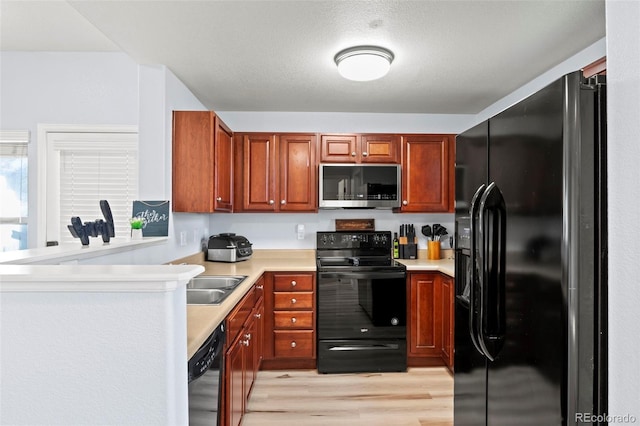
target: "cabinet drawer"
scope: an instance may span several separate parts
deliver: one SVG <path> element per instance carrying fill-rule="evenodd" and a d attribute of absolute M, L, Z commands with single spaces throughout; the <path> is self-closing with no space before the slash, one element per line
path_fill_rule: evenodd
<path fill-rule="evenodd" d="M 313 310 L 313 303 L 314 293 L 310 292 L 274 292 L 274 310 Z"/>
<path fill-rule="evenodd" d="M 313 274 L 274 274 L 274 291 L 284 292 L 293 291 L 313 291 Z"/>
<path fill-rule="evenodd" d="M 313 318 L 313 313 L 309 311 L 276 311 L 274 314 L 274 328 L 279 329 L 314 329 Z"/>
<path fill-rule="evenodd" d="M 274 355 L 278 358 L 314 358 L 314 344 L 315 340 L 313 330 L 280 331 L 276 330 L 274 333 Z"/>

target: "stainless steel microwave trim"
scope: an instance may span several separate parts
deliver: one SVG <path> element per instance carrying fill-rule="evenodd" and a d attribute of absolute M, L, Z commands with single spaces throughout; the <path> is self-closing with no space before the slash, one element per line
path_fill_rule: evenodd
<path fill-rule="evenodd" d="M 319 187 L 318 196 L 320 209 L 356 208 L 367 208 L 388 209 L 399 208 L 401 205 L 401 183 L 402 179 L 401 172 L 401 165 L 397 164 L 361 164 L 339 163 L 321 163 L 319 166 Z M 324 170 L 331 167 L 356 167 L 365 168 L 388 167 L 396 167 L 397 200 L 327 200 L 323 199 L 324 189 Z"/>

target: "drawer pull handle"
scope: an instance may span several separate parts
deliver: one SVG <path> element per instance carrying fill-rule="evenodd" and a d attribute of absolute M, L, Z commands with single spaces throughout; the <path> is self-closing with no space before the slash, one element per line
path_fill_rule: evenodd
<path fill-rule="evenodd" d="M 294 317 L 292 317 L 291 320 L 292 323 L 296 323 L 297 321 L 298 320 Z"/>
<path fill-rule="evenodd" d="M 296 342 L 294 341 L 291 342 L 291 347 L 294 348 L 297 346 Z"/>
<path fill-rule="evenodd" d="M 294 304 L 298 301 L 294 298 L 292 298 L 291 301 L 292 304 Z"/>
<path fill-rule="evenodd" d="M 295 287 L 297 284 L 298 283 L 294 280 L 292 280 L 291 283 L 292 287 Z"/>

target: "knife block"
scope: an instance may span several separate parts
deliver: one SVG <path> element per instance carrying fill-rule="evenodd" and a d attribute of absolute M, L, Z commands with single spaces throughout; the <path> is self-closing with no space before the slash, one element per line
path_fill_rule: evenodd
<path fill-rule="evenodd" d="M 417 239 L 414 238 L 414 242 L 409 242 L 407 237 L 400 237 L 399 240 L 400 243 L 399 248 L 399 259 L 417 259 Z"/>

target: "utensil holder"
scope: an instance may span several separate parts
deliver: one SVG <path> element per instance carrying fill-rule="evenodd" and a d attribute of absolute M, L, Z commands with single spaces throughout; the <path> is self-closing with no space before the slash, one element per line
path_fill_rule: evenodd
<path fill-rule="evenodd" d="M 427 259 L 432 260 L 440 260 L 441 256 L 441 252 L 440 241 L 428 241 Z"/>

